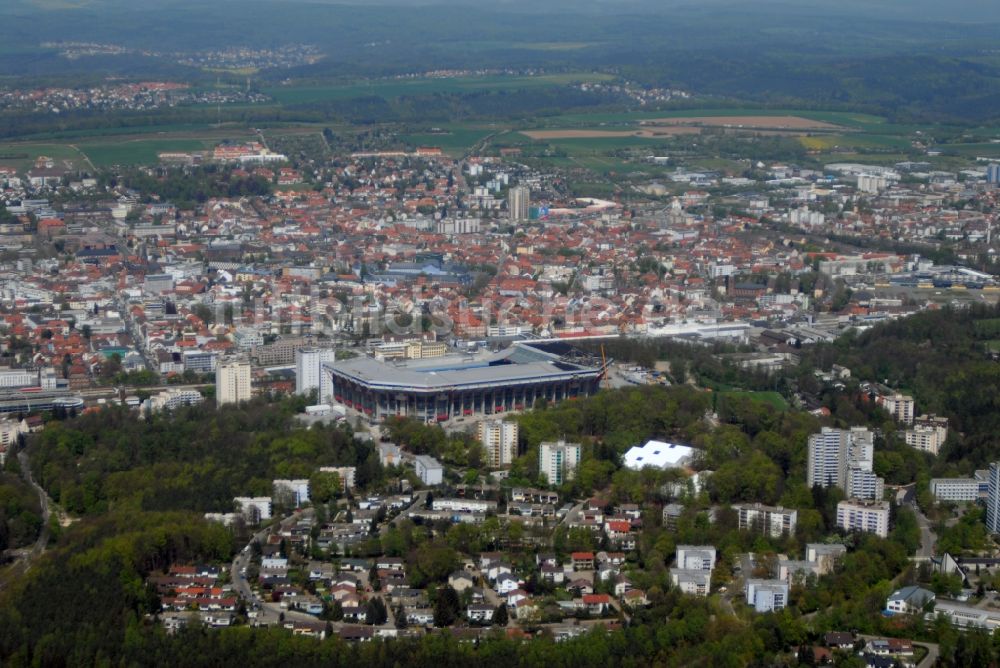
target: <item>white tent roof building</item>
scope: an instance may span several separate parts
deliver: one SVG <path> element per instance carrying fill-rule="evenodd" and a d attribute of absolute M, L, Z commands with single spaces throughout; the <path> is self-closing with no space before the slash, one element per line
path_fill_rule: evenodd
<path fill-rule="evenodd" d="M 694 448 L 687 446 L 655 440 L 651 440 L 642 446 L 634 446 L 624 454 L 624 466 L 635 471 L 650 466 L 661 469 L 679 468 L 689 466 L 696 452 Z"/>

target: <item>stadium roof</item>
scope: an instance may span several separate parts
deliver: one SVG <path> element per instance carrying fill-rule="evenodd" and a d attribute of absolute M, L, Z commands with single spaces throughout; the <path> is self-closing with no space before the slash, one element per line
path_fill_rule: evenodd
<path fill-rule="evenodd" d="M 332 371 L 335 375 L 377 389 L 437 392 L 449 390 L 570 380 L 574 378 L 593 378 L 603 373 L 601 360 L 567 344 L 539 342 L 519 342 L 500 352 L 475 355 L 452 355 L 427 359 L 383 362 L 370 357 L 361 357 L 323 364 L 324 368 Z"/>

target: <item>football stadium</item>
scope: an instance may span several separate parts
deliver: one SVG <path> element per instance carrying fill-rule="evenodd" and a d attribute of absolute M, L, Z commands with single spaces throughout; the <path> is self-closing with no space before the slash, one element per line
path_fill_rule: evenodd
<path fill-rule="evenodd" d="M 428 421 L 443 422 L 457 417 L 491 415 L 530 408 L 537 399 L 559 400 L 591 395 L 597 391 L 609 362 L 561 341 L 518 342 L 499 352 L 458 355 L 403 361 L 379 361 L 372 357 L 362 357 L 323 364 L 323 372 L 332 376 L 332 393 L 335 401 L 377 420 L 390 416 L 406 416 Z"/>

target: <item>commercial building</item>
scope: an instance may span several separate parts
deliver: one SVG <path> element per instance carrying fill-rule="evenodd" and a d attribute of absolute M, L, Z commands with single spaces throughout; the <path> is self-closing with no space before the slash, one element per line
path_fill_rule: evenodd
<path fill-rule="evenodd" d="M 756 612 L 761 613 L 782 610 L 788 604 L 789 587 L 787 582 L 779 580 L 747 579 L 745 589 L 747 604 L 753 606 Z"/>
<path fill-rule="evenodd" d="M 838 503 L 837 508 L 837 526 L 847 531 L 859 531 L 873 533 L 884 538 L 888 536 L 890 507 L 888 502 L 882 501 L 845 500 Z"/>
<path fill-rule="evenodd" d="M 499 468 L 510 465 L 516 455 L 519 435 L 519 426 L 517 422 L 498 420 L 486 420 L 478 424 L 479 439 L 487 452 L 487 460 L 491 468 Z"/>
<path fill-rule="evenodd" d="M 425 455 L 419 455 L 414 458 L 415 472 L 424 485 L 431 486 L 440 485 L 443 481 L 443 467 L 435 458 Z"/>
<path fill-rule="evenodd" d="M 523 186 L 511 187 L 508 193 L 508 202 L 509 218 L 512 220 L 528 220 L 530 215 L 530 189 Z"/>
<path fill-rule="evenodd" d="M 738 504 L 733 506 L 739 516 L 739 530 L 751 530 L 775 537 L 794 534 L 797 521 L 797 510 L 769 506 L 758 504 Z"/>
<path fill-rule="evenodd" d="M 690 447 L 656 440 L 649 440 L 645 445 L 632 447 L 624 454 L 623 464 L 627 469 L 640 470 L 648 466 L 661 469 L 680 468 L 688 466 L 694 457 L 696 450 Z"/>
<path fill-rule="evenodd" d="M 519 342 L 500 352 L 469 355 L 450 355 L 436 358 L 393 362 L 382 362 L 367 356 L 322 365 L 323 373 L 331 377 L 333 399 L 376 420 L 391 416 L 407 416 L 426 421 L 444 421 L 460 416 L 491 415 L 523 409 L 541 398 L 553 401 L 592 395 L 597 392 L 605 371 L 605 363 L 600 358 L 560 341 Z"/>
<path fill-rule="evenodd" d="M 228 359 L 218 364 L 216 368 L 216 401 L 217 405 L 237 404 L 251 399 L 251 367 L 249 361 L 238 359 Z"/>
<path fill-rule="evenodd" d="M 972 605 L 960 603 L 955 601 L 938 599 L 935 603 L 934 616 L 943 615 L 954 626 L 960 628 L 980 628 L 992 634 L 1000 625 L 1000 611 L 976 607 Z"/>
<path fill-rule="evenodd" d="M 295 351 L 296 377 L 296 394 L 305 395 L 317 390 L 318 404 L 328 403 L 332 397 L 332 381 L 330 376 L 322 371 L 322 364 L 336 362 L 336 349 L 301 348 Z"/>
<path fill-rule="evenodd" d="M 40 374 L 39 369 L 0 369 L 0 388 L 41 387 Z"/>
<path fill-rule="evenodd" d="M 576 443 L 568 443 L 561 440 L 557 442 L 542 442 L 539 447 L 539 474 L 545 478 L 550 485 L 558 486 L 569 480 L 573 480 L 581 458 L 581 445 Z"/>
<path fill-rule="evenodd" d="M 182 352 L 183 367 L 185 372 L 190 371 L 196 373 L 212 373 L 216 371 L 218 358 L 218 354 L 210 351 L 192 350 Z"/>
<path fill-rule="evenodd" d="M 988 475 L 988 490 L 986 502 L 986 521 L 987 529 L 993 533 L 1000 533 L 1000 462 L 994 462 L 990 464 Z"/>

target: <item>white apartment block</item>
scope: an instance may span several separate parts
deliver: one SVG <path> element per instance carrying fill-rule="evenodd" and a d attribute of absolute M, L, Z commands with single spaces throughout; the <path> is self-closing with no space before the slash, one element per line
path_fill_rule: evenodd
<path fill-rule="evenodd" d="M 249 362 L 245 360 L 230 359 L 219 363 L 216 369 L 216 405 L 237 404 L 251 399 L 251 367 Z"/>
<path fill-rule="evenodd" d="M 847 531 L 859 531 L 873 533 L 884 538 L 888 536 L 890 507 L 887 501 L 868 501 L 852 499 L 839 502 L 837 506 L 837 526 Z"/>
<path fill-rule="evenodd" d="M 321 467 L 318 471 L 325 473 L 337 473 L 341 486 L 343 492 L 347 492 L 354 489 L 356 482 L 356 467 Z"/>
<path fill-rule="evenodd" d="M 747 604 L 753 606 L 756 612 L 761 613 L 781 610 L 788 604 L 789 586 L 787 582 L 779 580 L 748 579 L 746 583 L 746 596 Z"/>
<path fill-rule="evenodd" d="M 539 474 L 544 477 L 550 485 L 558 486 L 574 478 L 581 458 L 581 445 L 576 443 L 569 443 L 562 440 L 556 442 L 542 442 L 539 447 Z"/>
<path fill-rule="evenodd" d="M 716 550 L 714 546 L 704 546 L 678 545 L 676 548 L 676 568 L 684 570 L 696 570 L 709 571 L 713 570 L 716 560 Z"/>
<path fill-rule="evenodd" d="M 273 481 L 274 495 L 277 498 L 286 498 L 296 506 L 300 506 L 310 501 L 309 479 L 277 479 Z"/>
<path fill-rule="evenodd" d="M 882 407 L 894 417 L 898 421 L 905 424 L 913 424 L 915 415 L 915 403 L 913 398 L 909 396 L 897 393 L 897 394 L 881 397 L 881 401 Z"/>
<path fill-rule="evenodd" d="M 322 364 L 328 362 L 334 362 L 336 358 L 336 349 L 303 348 L 295 351 L 296 377 L 296 393 L 300 395 L 306 395 L 315 390 L 317 391 L 317 403 L 322 404 L 329 403 L 332 398 L 332 378 L 322 372 Z"/>
<path fill-rule="evenodd" d="M 671 568 L 670 573 L 672 584 L 678 588 L 682 593 L 697 596 L 706 596 L 710 593 L 711 579 L 711 571 L 705 570 L 694 570 L 678 568 Z"/>
<path fill-rule="evenodd" d="M 872 432 L 862 427 L 856 427 L 846 430 L 824 427 L 820 433 L 811 435 L 808 442 L 808 455 L 807 484 L 812 487 L 817 485 L 821 487 L 837 486 L 847 491 L 848 473 L 852 467 L 870 472 L 873 467 L 874 445 Z"/>
<path fill-rule="evenodd" d="M 986 521 L 987 529 L 993 533 L 1000 533 L 1000 462 L 994 462 L 990 464 L 988 475 L 988 491 L 986 503 Z"/>
<path fill-rule="evenodd" d="M 272 515 L 272 501 L 270 497 L 235 497 L 234 504 L 239 511 L 250 520 L 258 521 L 271 519 Z"/>
<path fill-rule="evenodd" d="M 797 511 L 793 509 L 786 509 L 782 507 L 774 507 L 759 504 L 737 504 L 732 507 L 738 512 L 739 522 L 739 529 L 757 531 L 773 537 L 780 537 L 785 534 L 794 535 L 797 521 Z"/>
<path fill-rule="evenodd" d="M 983 490 L 985 486 L 988 496 L 988 480 L 986 476 L 981 478 L 977 476 L 972 478 L 958 478 L 932 479 L 929 486 L 932 495 L 940 501 L 961 503 L 978 501 L 983 495 Z"/>
<path fill-rule="evenodd" d="M 154 413 L 166 410 L 173 410 L 183 406 L 196 405 L 203 402 L 204 398 L 199 391 L 191 389 L 182 389 L 172 388 L 151 397 L 146 404 L 150 413 Z"/>
<path fill-rule="evenodd" d="M 904 432 L 905 441 L 908 445 L 917 449 L 937 455 L 941 447 L 947 439 L 948 431 L 948 422 L 947 418 L 923 415 L 915 419 L 913 428 Z"/>
<path fill-rule="evenodd" d="M 848 471 L 847 482 L 845 490 L 846 495 L 850 498 L 869 499 L 874 499 L 878 500 L 884 498 L 884 480 L 871 471 L 855 467 L 851 467 Z"/>
<path fill-rule="evenodd" d="M 425 485 L 429 486 L 440 485 L 443 481 L 443 467 L 437 460 L 432 457 L 425 455 L 419 455 L 414 458 L 415 471 L 417 475 Z"/>
<path fill-rule="evenodd" d="M 516 455 L 519 435 L 519 423 L 500 420 L 488 420 L 480 422 L 478 427 L 479 439 L 486 450 L 488 463 L 491 468 L 500 468 L 510 465 Z"/>

